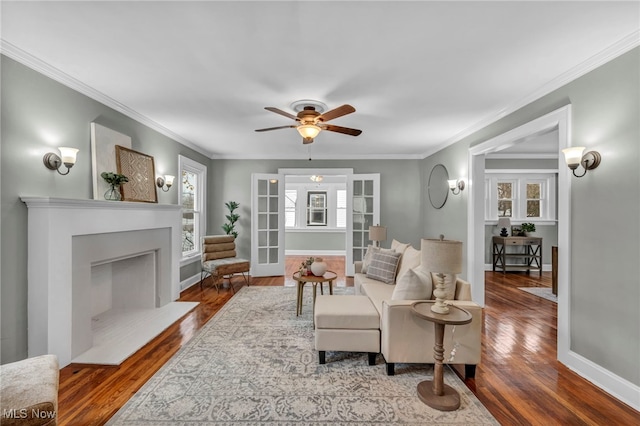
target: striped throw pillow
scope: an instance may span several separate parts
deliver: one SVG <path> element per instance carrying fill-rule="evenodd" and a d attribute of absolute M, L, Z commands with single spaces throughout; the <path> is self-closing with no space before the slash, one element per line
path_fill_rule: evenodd
<path fill-rule="evenodd" d="M 394 252 L 374 252 L 372 258 L 371 262 L 367 269 L 367 277 L 373 279 L 389 284 L 394 284 L 396 273 L 402 253 Z"/>

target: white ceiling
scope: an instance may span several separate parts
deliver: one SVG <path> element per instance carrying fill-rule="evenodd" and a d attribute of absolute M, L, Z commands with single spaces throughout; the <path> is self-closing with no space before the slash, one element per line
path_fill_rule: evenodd
<path fill-rule="evenodd" d="M 640 3 L 633 1 L 484 2 L 430 1 L 399 2 L 235 1 L 96 2 L 2 2 L 1 34 L 3 52 L 151 126 L 213 158 L 397 158 L 422 158 L 639 43 Z M 291 120 L 263 109 L 267 105 L 290 111 L 289 104 L 300 99 L 316 99 L 333 108 L 349 102 L 357 111 L 330 123 L 364 130 L 358 137 L 323 131 L 312 145 L 304 146 L 294 128 L 256 134 L 253 129 L 292 124 Z"/>

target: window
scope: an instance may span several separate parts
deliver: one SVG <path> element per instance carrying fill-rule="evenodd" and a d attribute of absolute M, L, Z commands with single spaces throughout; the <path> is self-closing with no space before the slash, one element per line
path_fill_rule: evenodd
<path fill-rule="evenodd" d="M 326 191 L 310 192 L 307 193 L 307 225 L 312 226 L 327 226 L 327 195 Z"/>
<path fill-rule="evenodd" d="M 347 191 L 345 190 L 336 190 L 336 228 L 346 228 L 347 215 L 346 217 Z"/>
<path fill-rule="evenodd" d="M 296 210 L 297 194 L 297 190 L 285 190 L 285 227 L 296 227 Z"/>
<path fill-rule="evenodd" d="M 555 195 L 556 189 L 556 173 L 542 173 L 527 171 L 520 172 L 516 170 L 502 171 L 494 170 L 490 171 L 486 170 L 486 181 L 485 200 L 486 204 L 485 215 L 485 220 L 494 221 L 500 217 L 509 217 L 513 220 L 526 222 L 536 218 L 540 221 L 554 221 L 556 217 Z"/>
<path fill-rule="evenodd" d="M 205 218 L 206 194 L 206 166 L 192 160 L 186 157 L 180 156 L 179 161 L 180 175 L 179 198 L 182 209 L 182 260 L 200 258 L 200 238 L 204 235 L 206 228 Z"/>

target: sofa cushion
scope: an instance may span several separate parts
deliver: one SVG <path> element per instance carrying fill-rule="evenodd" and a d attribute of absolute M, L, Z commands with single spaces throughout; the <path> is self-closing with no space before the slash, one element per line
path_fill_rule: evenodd
<path fill-rule="evenodd" d="M 405 250 L 411 245 L 408 243 L 402 243 L 394 239 L 393 238 L 391 245 L 391 249 L 402 254 L 404 254 Z"/>
<path fill-rule="evenodd" d="M 400 277 L 398 279 L 391 298 L 393 300 L 422 300 L 431 298 L 432 292 L 432 278 L 430 273 L 423 271 L 418 268 L 410 269 Z"/>
<path fill-rule="evenodd" d="M 415 268 L 419 266 L 421 262 L 421 255 L 420 251 L 415 249 L 410 245 L 404 250 L 400 260 L 398 267 L 398 271 L 395 278 L 399 279 L 409 270 Z"/>
<path fill-rule="evenodd" d="M 395 280 L 397 270 L 401 254 L 397 252 L 386 252 L 380 251 L 374 253 L 370 264 L 367 269 L 367 277 L 381 281 L 387 284 L 393 284 Z"/>
<path fill-rule="evenodd" d="M 368 280 L 362 284 L 363 293 L 367 295 L 379 314 L 381 314 L 383 302 L 391 299 L 394 289 L 394 287 L 375 280 Z"/>

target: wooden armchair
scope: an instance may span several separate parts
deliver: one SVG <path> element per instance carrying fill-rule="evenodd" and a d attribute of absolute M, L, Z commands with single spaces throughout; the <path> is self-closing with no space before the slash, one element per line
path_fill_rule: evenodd
<path fill-rule="evenodd" d="M 219 294 L 219 286 L 226 276 L 229 278 L 229 285 L 234 293 L 235 291 L 231 282 L 232 276 L 237 273 L 241 273 L 247 286 L 249 286 L 248 273 L 250 270 L 250 264 L 249 260 L 236 257 L 235 237 L 231 235 L 218 235 L 214 236 L 205 236 L 201 238 L 201 248 L 202 252 L 201 263 L 201 277 L 200 284 L 201 290 L 203 281 L 208 275 L 212 276 L 213 282 Z"/>

